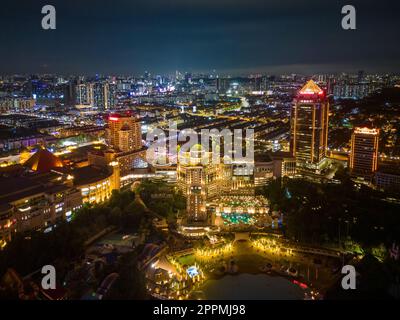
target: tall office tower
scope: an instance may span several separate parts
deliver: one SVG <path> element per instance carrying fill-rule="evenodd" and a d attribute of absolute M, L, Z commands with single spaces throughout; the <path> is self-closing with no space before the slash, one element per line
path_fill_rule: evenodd
<path fill-rule="evenodd" d="M 251 81 L 251 90 L 256 91 L 262 91 L 261 88 L 262 79 L 261 75 L 255 75 Z"/>
<path fill-rule="evenodd" d="M 334 77 L 333 76 L 329 76 L 328 80 L 327 81 L 327 94 L 329 95 L 333 94 L 333 90 L 335 85 L 335 81 L 336 81 Z"/>
<path fill-rule="evenodd" d="M 335 98 L 348 99 L 361 99 L 369 95 L 374 90 L 374 86 L 369 83 L 356 83 L 343 82 L 335 84 L 333 91 Z"/>
<path fill-rule="evenodd" d="M 94 97 L 93 84 L 89 83 L 82 83 L 75 86 L 75 101 L 76 105 L 84 105 L 93 106 L 94 102 Z"/>
<path fill-rule="evenodd" d="M 365 71 L 361 70 L 357 72 L 359 73 L 358 74 L 357 79 L 358 83 L 363 82 L 364 80 L 364 72 Z"/>
<path fill-rule="evenodd" d="M 351 174 L 355 176 L 361 177 L 367 179 L 371 179 L 373 175 L 377 169 L 378 157 L 379 129 L 375 129 L 363 128 L 358 127 L 354 129 L 351 140 L 351 147 L 350 164 Z"/>
<path fill-rule="evenodd" d="M 93 94 L 94 106 L 98 108 L 98 109 L 105 110 L 111 109 L 115 106 L 115 102 L 116 88 L 115 84 L 111 84 L 107 82 L 102 83 L 98 82 L 93 84 Z"/>
<path fill-rule="evenodd" d="M 104 110 L 106 109 L 105 104 L 106 106 L 105 99 L 105 88 L 103 83 L 94 83 L 93 86 L 93 94 L 94 106 L 99 109 Z"/>
<path fill-rule="evenodd" d="M 267 76 L 263 76 L 261 80 L 261 91 L 267 91 L 268 87 L 268 80 Z"/>
<path fill-rule="evenodd" d="M 218 93 L 226 93 L 229 87 L 229 79 L 223 78 L 217 78 L 216 81 L 216 89 Z"/>
<path fill-rule="evenodd" d="M 176 69 L 175 76 L 175 80 L 178 81 L 182 80 L 183 78 L 182 73 L 177 70 Z"/>
<path fill-rule="evenodd" d="M 114 83 L 107 83 L 104 90 L 106 91 L 105 94 L 106 109 L 112 109 L 115 107 L 116 101 L 116 97 L 117 85 Z"/>
<path fill-rule="evenodd" d="M 266 91 L 268 87 L 268 78 L 265 76 L 259 75 L 255 75 L 251 81 L 251 89 L 254 91 Z"/>
<path fill-rule="evenodd" d="M 128 114 L 114 114 L 108 117 L 108 121 L 109 127 L 107 131 L 109 145 L 118 151 L 124 152 L 135 151 L 142 149 L 142 142 L 141 127 L 139 119 L 132 116 Z"/>
<path fill-rule="evenodd" d="M 185 82 L 188 84 L 192 84 L 192 74 L 190 73 L 185 73 Z"/>
<path fill-rule="evenodd" d="M 76 84 L 73 80 L 69 80 L 68 82 L 63 84 L 63 86 L 64 102 L 66 106 L 74 106 L 75 104 L 76 98 L 76 94 L 75 90 Z"/>
<path fill-rule="evenodd" d="M 296 158 L 296 166 L 299 172 L 310 171 L 314 173 L 319 173 L 323 167 L 326 159 L 326 154 L 328 134 L 329 102 L 324 92 L 314 81 L 310 80 L 304 86 L 298 93 L 294 101 L 295 103 L 292 109 L 291 118 L 291 152 Z"/>

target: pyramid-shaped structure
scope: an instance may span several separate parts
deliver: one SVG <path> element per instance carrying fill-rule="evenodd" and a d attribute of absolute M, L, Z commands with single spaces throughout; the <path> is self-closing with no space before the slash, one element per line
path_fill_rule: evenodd
<path fill-rule="evenodd" d="M 306 95 L 311 94 L 309 95 L 318 94 L 323 94 L 323 90 L 312 80 L 309 80 L 302 88 L 299 92 L 300 94 L 304 94 Z"/>
<path fill-rule="evenodd" d="M 48 172 L 55 168 L 59 167 L 63 167 L 63 164 L 61 160 L 56 156 L 52 153 L 46 149 L 40 149 L 25 162 L 24 165 L 34 171 L 43 172 Z"/>

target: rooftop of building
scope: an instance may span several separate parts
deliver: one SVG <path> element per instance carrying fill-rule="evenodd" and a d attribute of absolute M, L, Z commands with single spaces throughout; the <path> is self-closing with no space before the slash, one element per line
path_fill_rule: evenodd
<path fill-rule="evenodd" d="M 272 160 L 271 156 L 267 153 L 256 153 L 255 156 L 255 162 L 271 162 Z"/>
<path fill-rule="evenodd" d="M 99 152 L 100 154 L 108 148 L 105 144 L 94 144 L 96 145 L 92 145 L 82 146 L 77 148 L 68 153 L 60 155 L 60 159 L 64 161 L 68 160 L 73 163 L 82 161 L 83 160 L 88 159 L 88 153 L 94 153 Z"/>
<path fill-rule="evenodd" d="M 0 167 L 0 175 L 3 176 L 17 176 L 22 174 L 26 169 L 20 164 L 12 164 L 14 165 L 9 165 L 4 167 Z"/>
<path fill-rule="evenodd" d="M 358 127 L 354 128 L 354 134 L 372 135 L 378 135 L 379 133 L 379 129 L 375 128 L 362 127 Z"/>
<path fill-rule="evenodd" d="M 286 158 L 294 158 L 290 151 L 278 151 L 276 152 L 272 152 L 270 153 L 270 157 L 274 160 Z"/>
<path fill-rule="evenodd" d="M 384 162 L 379 164 L 378 173 L 382 173 L 396 175 L 400 175 L 400 167 L 398 163 L 384 163 Z"/>
<path fill-rule="evenodd" d="M 6 175 L 0 176 L 0 205 L 10 203 L 17 200 L 43 193 L 50 194 L 61 192 L 64 192 L 71 188 L 60 180 L 56 179 L 61 177 L 60 174 L 54 172 L 40 173 L 25 172 L 24 175 L 17 176 L 11 175 Z"/>
<path fill-rule="evenodd" d="M 147 150 L 147 148 L 146 146 L 142 146 L 141 148 L 137 150 L 125 151 L 116 151 L 116 156 L 117 158 L 120 157 L 136 154 L 142 153 L 143 152 Z"/>
<path fill-rule="evenodd" d="M 77 168 L 71 170 L 71 174 L 74 178 L 74 185 L 78 186 L 95 183 L 99 181 L 103 180 L 111 176 L 112 172 L 109 168 L 98 167 L 96 166 L 90 165 L 85 167 Z"/>
<path fill-rule="evenodd" d="M 13 208 L 10 204 L 6 203 L 4 203 L 0 202 L 0 214 L 4 213 L 12 209 Z"/>
<path fill-rule="evenodd" d="M 33 181 L 26 177 L 18 177 L 8 178 L 0 177 L 0 205 L 6 205 L 11 202 L 44 192 L 43 185 L 37 181 Z"/>
<path fill-rule="evenodd" d="M 303 97 L 312 98 L 322 98 L 325 96 L 325 92 L 312 80 L 309 80 L 298 92 L 298 97 L 305 98 Z"/>
<path fill-rule="evenodd" d="M 134 121 L 139 121 L 139 119 L 136 114 L 133 113 L 129 111 L 125 112 L 121 112 L 109 114 L 108 119 L 108 120 L 112 122 L 113 121 L 117 121 L 121 119 L 130 119 Z"/>

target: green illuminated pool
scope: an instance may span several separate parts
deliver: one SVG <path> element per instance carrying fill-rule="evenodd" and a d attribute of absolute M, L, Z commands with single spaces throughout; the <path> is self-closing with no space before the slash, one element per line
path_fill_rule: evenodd
<path fill-rule="evenodd" d="M 232 213 L 226 214 L 228 213 L 222 213 L 221 215 L 224 220 L 224 223 L 227 224 L 241 224 L 239 223 L 248 224 L 254 224 L 255 222 L 255 220 L 252 215 L 245 213 Z"/>

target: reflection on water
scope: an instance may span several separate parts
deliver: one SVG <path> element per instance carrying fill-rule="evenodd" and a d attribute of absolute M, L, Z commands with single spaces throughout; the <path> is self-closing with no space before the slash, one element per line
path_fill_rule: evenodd
<path fill-rule="evenodd" d="M 291 282 L 287 279 L 282 277 L 263 274 L 259 274 L 255 275 L 251 274 L 241 274 L 237 275 L 228 275 L 218 280 L 208 280 L 203 289 L 205 299 L 216 300 L 270 300 L 299 300 L 304 299 L 304 290 Z"/>

